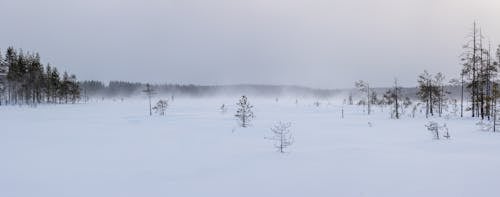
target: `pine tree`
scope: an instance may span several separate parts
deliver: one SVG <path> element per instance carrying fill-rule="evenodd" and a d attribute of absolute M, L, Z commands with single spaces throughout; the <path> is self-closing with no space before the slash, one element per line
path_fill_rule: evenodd
<path fill-rule="evenodd" d="M 54 89 L 52 81 L 52 68 L 49 63 L 46 67 L 45 73 L 44 76 L 45 86 L 44 90 L 47 102 L 51 102 L 51 100 L 53 93 Z"/>
<path fill-rule="evenodd" d="M 44 70 L 44 66 L 41 62 L 39 53 L 25 53 L 21 50 L 17 51 L 12 47 L 9 47 L 6 52 L 5 60 L 0 56 L 0 82 L 8 94 L 4 96 L 5 91 L 2 91 L 2 95 L 0 95 L 0 103 L 4 98 L 8 103 L 17 104 L 24 104 L 35 105 L 44 102 L 55 102 L 64 100 L 66 103 L 71 99 L 74 103 L 78 97 L 79 99 L 79 86 L 75 76 L 70 76 L 66 73 L 65 73 L 61 82 L 57 69 L 47 65 L 46 70 Z"/>
<path fill-rule="evenodd" d="M 0 49 L 0 106 L 4 104 L 4 100 L 6 100 L 6 95 L 5 95 L 7 91 L 7 76 L 8 68 L 4 60 Z"/>
<path fill-rule="evenodd" d="M 27 81 L 27 85 L 29 88 L 30 96 L 32 100 L 31 101 L 32 104 L 40 103 L 41 99 L 41 90 L 43 86 L 43 66 L 40 61 L 40 57 L 38 53 L 33 56 L 29 56 L 29 63 L 27 69 L 28 80 Z"/>
<path fill-rule="evenodd" d="M 493 85 L 494 81 L 492 80 L 496 75 L 498 71 L 497 67 L 492 60 L 491 49 L 491 45 L 486 46 L 481 29 L 477 27 L 477 23 L 474 21 L 473 29 L 469 37 L 469 41 L 464 46 L 465 52 L 461 55 L 463 64 L 463 74 L 468 77 L 467 88 L 471 94 L 471 112 L 472 117 L 479 117 L 483 119 L 487 117 L 489 119 L 491 115 L 492 97 L 491 99 Z"/>
<path fill-rule="evenodd" d="M 80 99 L 81 92 L 80 89 L 79 83 L 77 81 L 76 75 L 72 74 L 69 79 L 70 83 L 69 84 L 69 94 L 71 98 L 72 103 L 76 103 L 77 100 Z"/>
<path fill-rule="evenodd" d="M 237 104 L 238 108 L 236 113 L 235 115 L 238 119 L 241 127 L 248 127 L 250 123 L 250 121 L 254 118 L 254 114 L 252 110 L 253 106 L 249 103 L 247 97 L 243 95 Z"/>
<path fill-rule="evenodd" d="M 402 103 L 401 94 L 401 87 L 399 87 L 397 78 L 394 81 L 394 87 L 391 89 L 387 90 L 387 91 L 384 95 L 384 97 L 385 103 L 392 106 L 391 117 L 397 119 L 401 118 L 400 117 L 400 112 Z"/>
<path fill-rule="evenodd" d="M 429 117 L 429 115 L 433 116 L 434 112 L 434 108 L 435 100 L 437 92 L 437 89 L 434 84 L 433 77 L 431 74 L 429 74 L 425 69 L 424 72 L 418 76 L 418 80 L 417 80 L 419 85 L 417 94 L 422 102 L 424 102 L 426 106 L 426 117 Z"/>
<path fill-rule="evenodd" d="M 68 103 L 69 97 L 69 95 L 71 84 L 69 76 L 67 72 L 65 72 L 64 71 L 63 76 L 60 86 L 59 94 L 59 98 L 64 99 L 64 102 L 67 103 Z"/>
<path fill-rule="evenodd" d="M 20 76 L 20 71 L 19 67 L 17 63 L 17 53 L 13 47 L 9 47 L 6 52 L 6 56 L 5 61 L 8 67 L 7 80 L 8 80 L 9 90 L 9 96 L 8 100 L 17 103 L 17 95 L 18 83 Z"/>
<path fill-rule="evenodd" d="M 469 81 L 466 86 L 469 90 L 471 94 L 471 114 L 473 118 L 479 115 L 478 101 L 479 99 L 479 86 L 478 75 L 480 70 L 479 68 L 481 60 L 480 59 L 480 45 L 479 47 L 480 34 L 477 27 L 477 23 L 474 22 L 472 31 L 467 42 L 463 47 L 465 51 L 461 56 L 461 59 L 463 63 L 463 68 L 462 70 L 464 75 L 468 76 Z"/>
<path fill-rule="evenodd" d="M 149 102 L 149 113 L 151 117 L 152 115 L 152 107 L 151 100 L 152 96 L 156 93 L 154 89 L 152 88 L 150 84 L 146 84 L 146 89 L 142 91 L 147 95 Z"/>
<path fill-rule="evenodd" d="M 51 93 L 52 94 L 51 97 L 53 102 L 56 103 L 59 101 L 60 102 L 59 96 L 60 94 L 61 83 L 59 73 L 57 69 L 57 68 L 53 67 L 52 72 L 50 74 L 49 81 L 50 79 Z"/>
<path fill-rule="evenodd" d="M 377 105 L 379 102 L 378 96 L 376 92 L 374 91 L 372 91 L 370 98 L 370 104 L 373 105 Z"/>

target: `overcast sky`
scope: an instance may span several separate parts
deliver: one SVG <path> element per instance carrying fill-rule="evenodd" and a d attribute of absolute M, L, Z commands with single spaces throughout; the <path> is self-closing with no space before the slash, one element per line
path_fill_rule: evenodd
<path fill-rule="evenodd" d="M 363 79 L 377 86 L 389 86 L 396 76 L 406 86 L 415 85 L 417 74 L 426 69 L 432 72 L 440 71 L 454 77 L 458 74 L 460 49 L 474 20 L 478 20 L 483 28 L 483 32 L 490 37 L 493 44 L 497 45 L 500 41 L 500 0 L 240 0 L 0 0 L 0 47 L 3 51 L 9 46 L 40 52 L 44 62 L 49 62 L 63 70 L 67 70 L 77 75 L 79 79 L 118 80 L 218 85 L 225 84 L 276 84 L 299 85 L 323 88 L 335 88 L 352 87 L 355 80 Z"/>

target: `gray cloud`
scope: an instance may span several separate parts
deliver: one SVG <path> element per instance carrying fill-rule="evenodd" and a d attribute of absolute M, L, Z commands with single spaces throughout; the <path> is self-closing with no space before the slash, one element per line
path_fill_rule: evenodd
<path fill-rule="evenodd" d="M 378 86 L 390 85 L 395 76 L 406 86 L 415 84 L 417 74 L 425 68 L 433 72 L 443 71 L 449 76 L 456 76 L 459 66 L 458 58 L 462 44 L 473 20 L 478 20 L 493 41 L 500 41 L 500 28 L 497 21 L 500 17 L 500 2 L 493 0 L 358 0 L 351 1 L 321 0 L 147 0 L 140 1 L 126 0 L 18 0 L 14 1 L 0 0 L 0 12 L 3 17 L 0 38 L 0 47 L 12 46 L 40 52 L 45 61 L 72 72 L 82 79 L 116 80 L 208 84 L 238 84 L 242 83 L 275 84 L 290 84 L 326 88 L 351 87 L 354 80 L 364 79 Z"/>

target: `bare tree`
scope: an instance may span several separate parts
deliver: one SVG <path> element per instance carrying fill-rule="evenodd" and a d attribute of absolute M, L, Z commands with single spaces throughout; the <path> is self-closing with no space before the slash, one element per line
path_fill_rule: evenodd
<path fill-rule="evenodd" d="M 468 76 L 467 88 L 471 93 L 471 112 L 472 117 L 479 117 L 483 119 L 486 117 L 490 118 L 492 109 L 491 108 L 491 104 L 492 86 L 494 82 L 493 78 L 498 72 L 497 66 L 492 62 L 491 47 L 486 48 L 486 44 L 483 44 L 484 37 L 480 28 L 479 29 L 475 21 L 473 27 L 473 28 L 468 38 L 468 42 L 463 47 L 465 51 L 461 56 L 461 59 L 463 63 L 463 73 Z"/>
<path fill-rule="evenodd" d="M 344 104 L 341 108 L 341 118 L 344 119 Z"/>
<path fill-rule="evenodd" d="M 464 90 L 464 72 L 462 71 L 460 75 L 461 75 L 461 79 L 452 79 L 449 81 L 450 85 L 455 86 L 460 86 L 461 92 L 460 97 L 461 95 L 460 108 L 460 117 L 463 117 L 463 108 Z M 457 107 L 456 104 L 457 101 L 455 99 L 454 107 Z"/>
<path fill-rule="evenodd" d="M 168 101 L 166 100 L 159 100 L 153 108 L 154 111 L 161 116 L 164 116 L 165 114 L 165 112 L 168 106 Z"/>
<path fill-rule="evenodd" d="M 446 91 L 445 90 L 444 85 L 445 75 L 440 72 L 438 72 L 435 76 L 435 81 L 436 97 L 436 101 L 438 105 L 438 111 L 439 117 L 441 117 L 443 112 L 443 109 L 448 106 L 445 104 L 447 100 L 447 95 L 451 93 Z"/>
<path fill-rule="evenodd" d="M 152 96 L 156 93 L 154 89 L 152 88 L 150 84 L 146 84 L 146 89 L 142 91 L 148 96 L 149 102 L 149 111 L 151 117 L 152 115 L 152 107 L 151 100 Z"/>
<path fill-rule="evenodd" d="M 282 122 L 280 121 L 275 125 L 271 128 L 272 134 L 273 132 L 273 137 L 269 138 L 267 138 L 275 142 L 274 147 L 281 153 L 285 153 L 285 149 L 292 145 L 294 141 L 293 137 L 290 130 L 291 126 L 291 123 L 287 122 Z"/>
<path fill-rule="evenodd" d="M 238 108 L 236 113 L 235 115 L 238 119 L 241 127 L 245 127 L 249 126 L 249 124 L 252 118 L 254 118 L 254 115 L 252 111 L 253 106 L 249 104 L 247 97 L 243 95 L 237 104 Z"/>
<path fill-rule="evenodd" d="M 472 32 L 469 36 L 468 34 L 469 39 L 467 43 L 463 47 L 466 51 L 462 55 L 462 59 L 464 67 L 462 71 L 469 76 L 470 81 L 467 87 L 471 92 L 471 103 L 472 117 L 476 117 L 476 105 L 478 98 L 478 85 L 477 78 L 479 57 L 478 53 L 479 49 L 478 42 L 480 36 L 479 35 L 477 25 L 474 21 Z"/>

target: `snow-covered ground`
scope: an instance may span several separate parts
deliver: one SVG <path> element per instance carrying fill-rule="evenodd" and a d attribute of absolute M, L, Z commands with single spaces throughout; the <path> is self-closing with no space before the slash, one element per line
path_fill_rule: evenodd
<path fill-rule="evenodd" d="M 415 119 L 405 117 L 401 120 L 391 120 L 386 109 L 382 112 L 376 107 L 372 116 L 364 115 L 361 107 L 349 106 L 345 108 L 345 118 L 341 119 L 339 102 L 323 103 L 319 107 L 315 107 L 312 100 L 300 100 L 296 106 L 295 99 L 248 99 L 255 107 L 256 117 L 249 128 L 238 128 L 234 116 L 238 98 L 210 99 L 184 99 L 180 98 L 171 103 L 166 116 L 148 116 L 147 102 L 136 100 L 68 105 L 43 105 L 36 108 L 13 106 L 0 108 L 0 197 L 122 197 L 209 196 L 226 197 L 247 196 L 251 197 L 274 196 L 380 196 L 384 197 L 433 196 L 500 196 L 500 133 L 478 131 L 474 120 L 453 118 L 449 120 L 435 119 L 441 123 L 447 122 L 452 140 L 433 140 L 431 134 L 424 126 L 428 121 L 420 115 Z M 270 127 L 279 120 L 292 122 L 292 130 L 295 142 L 287 154 L 276 153 L 272 142 L 264 138 L 271 137 Z M 227 113 L 221 113 L 218 108 L 223 104 L 229 107 Z"/>

